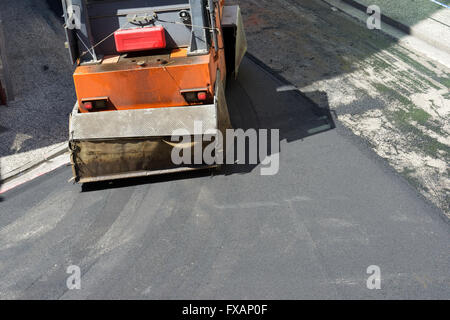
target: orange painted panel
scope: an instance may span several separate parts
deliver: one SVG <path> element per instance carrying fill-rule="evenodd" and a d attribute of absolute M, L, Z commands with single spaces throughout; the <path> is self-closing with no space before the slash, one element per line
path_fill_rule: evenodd
<path fill-rule="evenodd" d="M 180 48 L 172 51 L 170 57 L 173 58 L 182 57 L 186 57 L 188 52 L 187 48 Z"/>
<path fill-rule="evenodd" d="M 100 97 L 109 97 L 109 107 L 102 110 L 115 110 L 183 106 L 188 105 L 180 92 L 182 90 L 200 88 L 208 88 L 211 98 L 213 94 L 215 75 L 210 72 L 216 68 L 209 68 L 217 64 L 212 59 L 211 55 L 204 56 L 192 57 L 183 56 L 174 58 L 172 56 L 166 61 L 155 60 L 151 56 L 146 60 L 142 57 L 136 59 L 136 63 L 128 61 L 123 62 L 86 66 L 79 66 L 74 73 L 74 81 L 79 105 L 85 99 Z M 138 65 L 138 61 L 144 61 L 144 64 Z"/>

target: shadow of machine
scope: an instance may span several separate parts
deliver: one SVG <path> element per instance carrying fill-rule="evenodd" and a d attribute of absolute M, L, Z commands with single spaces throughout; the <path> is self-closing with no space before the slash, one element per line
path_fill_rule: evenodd
<path fill-rule="evenodd" d="M 233 128 L 240 128 L 244 130 L 253 129 L 279 130 L 279 140 L 287 143 L 304 139 L 310 136 L 328 131 L 335 128 L 335 123 L 328 107 L 320 107 L 300 91 L 292 84 L 251 54 L 248 54 L 242 63 L 238 79 L 228 82 L 227 95 L 228 107 Z M 257 164 L 239 164 L 226 167 L 224 173 L 229 174 L 250 172 L 264 160 L 259 158 Z M 282 150 L 268 150 L 268 156 L 281 152 L 282 157 Z M 322 92 L 316 93 L 323 96 L 322 100 L 327 101 L 326 93 Z M 246 154 L 250 153 L 246 144 Z"/>

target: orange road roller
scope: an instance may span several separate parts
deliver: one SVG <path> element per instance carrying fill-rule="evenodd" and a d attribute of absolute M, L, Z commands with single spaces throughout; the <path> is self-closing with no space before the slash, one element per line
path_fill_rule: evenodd
<path fill-rule="evenodd" d="M 194 141 L 203 141 L 195 138 L 207 134 L 207 130 L 214 129 L 222 133 L 231 126 L 225 96 L 225 89 L 227 72 L 236 74 L 247 48 L 240 7 L 236 5 L 225 5 L 225 0 L 62 0 L 64 13 L 66 37 L 71 59 L 76 66 L 73 76 L 77 100 L 70 116 L 69 135 L 69 145 L 74 178 L 76 182 L 83 183 L 160 174 L 214 167 L 216 163 L 179 164 L 174 162 L 172 156 L 174 149 L 194 148 L 195 142 L 186 145 L 172 140 L 175 131 L 182 132 Z M 201 131 L 196 127 L 196 123 L 201 123 Z"/>

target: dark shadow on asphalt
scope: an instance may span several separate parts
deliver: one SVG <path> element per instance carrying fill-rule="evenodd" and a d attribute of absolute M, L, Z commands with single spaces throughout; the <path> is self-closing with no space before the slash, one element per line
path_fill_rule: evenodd
<path fill-rule="evenodd" d="M 81 189 L 82 192 L 86 192 L 99 191 L 109 189 L 114 189 L 125 188 L 142 185 L 164 183 L 173 181 L 184 180 L 189 180 L 207 177 L 212 177 L 217 174 L 214 169 L 205 169 L 201 170 L 193 171 L 181 173 L 174 173 L 170 174 L 147 177 L 116 180 L 87 183 L 82 184 Z"/>
<path fill-rule="evenodd" d="M 279 142 L 285 141 L 288 143 L 300 140 L 334 129 L 335 124 L 329 108 L 321 108 L 293 86 L 290 82 L 279 75 L 251 54 L 247 54 L 243 62 L 237 79 L 228 77 L 226 95 L 231 122 L 234 129 L 242 129 L 246 131 L 250 129 L 279 129 Z M 244 174 L 252 172 L 256 167 L 260 166 L 263 159 L 259 158 L 256 164 L 243 164 L 225 165 L 222 170 L 208 169 L 183 173 L 102 182 L 86 183 L 82 185 L 82 192 L 95 191 L 114 188 L 122 188 L 145 184 L 165 183 L 169 181 L 238 174 Z M 269 135 L 268 150 L 268 156 L 278 153 L 283 157 L 283 151 L 279 149 L 270 150 L 270 137 Z M 250 153 L 249 141 L 246 140 L 246 156 Z M 318 92 L 323 99 L 327 101 L 326 93 Z"/>
<path fill-rule="evenodd" d="M 64 21 L 63 16 L 62 0 L 46 0 L 47 5 L 51 12 L 58 18 L 63 22 Z"/>
<path fill-rule="evenodd" d="M 301 140 L 313 135 L 322 133 L 335 128 L 335 124 L 329 108 L 326 92 L 315 92 L 322 97 L 324 107 L 320 107 L 300 91 L 291 83 L 250 53 L 247 53 L 240 69 L 238 79 L 228 79 L 227 92 L 227 101 L 231 120 L 233 128 L 239 128 L 244 130 L 257 129 L 279 130 L 279 140 L 289 142 Z M 224 167 L 224 174 L 247 173 L 253 171 L 264 159 L 259 158 L 257 164 L 239 164 Z M 268 156 L 279 153 L 282 158 L 282 150 L 273 150 L 269 149 Z M 249 155 L 249 145 L 246 144 L 246 154 Z"/>

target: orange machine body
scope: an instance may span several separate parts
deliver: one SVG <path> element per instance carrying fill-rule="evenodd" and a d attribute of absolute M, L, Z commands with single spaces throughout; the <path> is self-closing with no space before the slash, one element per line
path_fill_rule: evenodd
<path fill-rule="evenodd" d="M 202 90 L 207 92 L 208 100 L 212 101 L 214 94 L 214 88 L 217 66 L 212 53 L 200 56 L 188 56 L 181 54 L 187 50 L 177 50 L 168 54 L 156 55 L 128 58 L 124 58 L 119 56 L 106 59 L 100 64 L 96 65 L 78 66 L 74 74 L 74 80 L 79 106 L 83 106 L 83 102 L 104 98 L 108 100 L 108 104 L 104 110 L 117 110 L 164 107 L 185 106 L 190 104 L 184 99 L 182 92 L 188 90 Z M 80 108 L 82 112 L 88 112 Z"/>
<path fill-rule="evenodd" d="M 199 103 L 190 103 L 184 98 L 182 91 L 199 90 L 207 92 L 207 100 L 203 103 L 212 103 L 214 99 L 214 87 L 216 79 L 217 70 L 220 70 L 221 81 L 225 81 L 226 73 L 225 54 L 223 48 L 223 38 L 218 36 L 218 50 L 211 46 L 210 52 L 204 55 L 192 56 L 187 56 L 187 48 L 180 48 L 172 50 L 160 50 L 105 57 L 100 64 L 84 65 L 78 65 L 73 76 L 80 113 L 90 112 L 82 107 L 84 102 L 102 100 L 106 101 L 105 107 L 90 111 L 104 111 L 186 106 Z M 221 25 L 221 10 L 216 10 L 217 27 Z M 220 5 L 223 7 L 223 0 Z"/>

